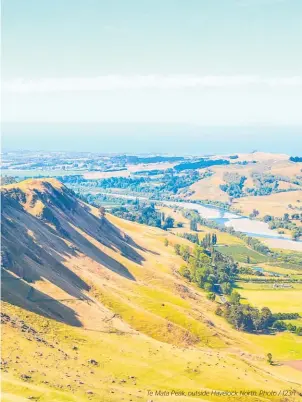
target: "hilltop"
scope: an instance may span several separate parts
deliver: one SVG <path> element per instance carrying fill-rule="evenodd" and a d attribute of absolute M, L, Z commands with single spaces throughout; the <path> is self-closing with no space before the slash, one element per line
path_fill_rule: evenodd
<path fill-rule="evenodd" d="M 300 392 L 302 381 L 301 372 L 285 365 L 268 366 L 264 357 L 269 350 L 278 361 L 302 359 L 302 344 L 300 339 L 288 333 L 274 336 L 244 334 L 234 330 L 223 319 L 214 314 L 215 306 L 202 291 L 179 275 L 178 271 L 183 262 L 180 256 L 175 255 L 173 246 L 176 242 L 191 246 L 189 242 L 163 230 L 119 219 L 89 205 L 77 198 L 74 192 L 55 179 L 36 179 L 3 186 L 1 190 L 2 204 L 2 315 L 3 401 L 13 401 L 40 398 L 44 401 L 142 401 L 148 399 L 147 390 L 171 390 L 177 388 L 185 390 L 215 390 L 240 389 L 267 390 L 292 388 Z M 186 397 L 181 400 L 204 400 L 219 401 L 221 397 L 212 396 L 202 399 Z M 257 401 L 257 396 L 243 396 L 238 401 Z M 281 397 L 263 397 L 263 401 L 271 400 L 282 401 Z M 179 397 L 169 397 L 170 401 L 179 401 Z M 160 401 L 161 397 L 153 397 L 152 401 Z"/>
<path fill-rule="evenodd" d="M 294 163 L 290 161 L 288 156 L 279 154 L 270 154 L 257 152 L 249 154 L 237 154 L 234 163 L 224 166 L 213 166 L 209 169 L 208 174 L 203 177 L 188 188 L 188 198 L 195 200 L 206 200 L 219 201 L 231 204 L 233 208 L 239 211 L 243 214 L 248 215 L 256 208 L 259 212 L 259 217 L 264 217 L 267 213 L 277 217 L 281 217 L 286 213 L 300 213 L 300 203 L 302 199 L 302 186 L 301 175 L 302 163 Z"/>

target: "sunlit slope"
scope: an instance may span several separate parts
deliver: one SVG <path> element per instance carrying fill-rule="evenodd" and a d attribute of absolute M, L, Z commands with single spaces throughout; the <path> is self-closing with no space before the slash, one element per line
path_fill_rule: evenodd
<path fill-rule="evenodd" d="M 40 397 L 42 401 L 103 401 L 147 401 L 147 389 L 155 390 L 160 389 L 165 390 L 180 389 L 184 390 L 241 389 L 284 389 L 290 387 L 298 389 L 299 378 L 298 371 L 291 369 L 282 370 L 268 367 L 253 355 L 242 352 L 204 348 L 181 348 L 157 341 L 144 335 L 93 331 L 68 326 L 30 313 L 26 313 L 22 310 L 5 306 L 5 311 L 12 317 L 18 317 L 14 323 L 8 321 L 3 327 L 3 359 L 4 363 L 3 392 L 13 395 Z M 260 401 L 256 398 L 238 398 L 242 401 Z M 219 397 L 210 397 L 203 400 L 220 401 Z M 262 398 L 263 401 L 274 400 L 270 398 Z M 25 332 L 23 321 L 27 323 Z M 159 397 L 151 400 L 161 401 Z M 32 333 L 33 327 L 38 333 Z M 177 397 L 170 400 L 176 401 Z M 194 399 L 184 398 L 189 401 Z"/>
<path fill-rule="evenodd" d="M 284 213 L 299 213 L 302 199 L 302 193 L 300 184 L 302 163 L 293 163 L 288 160 L 285 155 L 279 155 L 260 153 L 251 153 L 253 154 L 238 155 L 236 162 L 228 165 L 218 166 L 213 166 L 209 169 L 210 175 L 196 182 L 189 187 L 190 199 L 197 200 L 208 200 L 226 202 L 231 202 L 233 208 L 240 211 L 243 215 L 249 215 L 256 208 L 259 212 L 259 217 L 270 215 L 278 217 L 283 217 Z M 259 189 L 259 182 L 257 185 L 257 177 L 273 177 L 278 183 L 278 188 L 279 192 L 266 195 L 249 195 L 249 190 Z M 235 178 L 245 177 L 242 197 L 232 199 L 227 192 L 223 191 L 220 186 L 237 180 Z M 238 161 L 248 163 L 243 165 L 238 163 Z M 203 173 L 204 169 L 199 172 Z"/>
<path fill-rule="evenodd" d="M 298 337 L 284 334 L 276 337 L 247 335 L 235 331 L 214 314 L 215 304 L 207 300 L 201 291 L 183 280 L 177 272 L 183 260 L 174 254 L 173 244 L 187 241 L 166 232 L 109 216 L 101 217 L 98 211 L 78 200 L 73 193 L 54 180 L 36 180 L 6 187 L 2 190 L 3 220 L 2 242 L 3 246 L 2 315 L 3 354 L 3 400 L 22 400 L 30 396 L 43 401 L 148 401 L 147 390 L 179 388 L 183 390 L 268 389 L 301 389 L 301 372 L 287 366 L 268 366 L 264 356 L 272 349 L 275 360 L 302 359 L 302 343 Z M 248 401 L 260 400 L 252 396 L 245 396 L 237 400 Z M 213 395 L 200 400 L 222 400 Z M 153 396 L 153 402 L 163 398 Z M 170 245 L 163 245 L 166 237 Z M 188 401 L 197 399 L 185 397 Z M 281 347 L 286 340 L 286 348 Z M 180 399 L 169 397 L 171 401 Z"/>

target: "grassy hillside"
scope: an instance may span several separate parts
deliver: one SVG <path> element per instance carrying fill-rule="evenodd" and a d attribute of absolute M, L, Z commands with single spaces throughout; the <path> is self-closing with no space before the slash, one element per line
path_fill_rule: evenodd
<path fill-rule="evenodd" d="M 260 216 L 270 215 L 278 217 L 282 217 L 286 213 L 292 214 L 299 211 L 300 204 L 302 200 L 302 193 L 301 189 L 294 191 L 282 192 L 265 196 L 256 196 L 244 197 L 235 201 L 233 206 L 240 209 L 243 214 L 248 215 L 256 208 L 260 212 Z M 293 209 L 288 206 L 293 205 Z"/>
<path fill-rule="evenodd" d="M 302 373 L 283 362 L 302 359 L 302 338 L 284 332 L 277 336 L 251 335 L 235 331 L 222 318 L 215 315 L 216 304 L 208 300 L 200 289 L 185 281 L 177 272 L 183 260 L 174 254 L 174 243 L 192 244 L 172 233 L 126 221 L 109 215 L 102 217 L 99 211 L 78 200 L 71 191 L 55 180 L 33 180 L 2 188 L 3 221 L 2 236 L 3 252 L 2 291 L 2 401 L 24 401 L 29 399 L 43 401 L 159 401 L 163 398 L 147 391 L 180 389 L 186 392 L 183 401 L 203 400 L 220 401 L 222 397 L 212 394 L 212 390 L 242 389 L 267 390 L 281 390 L 292 389 L 302 393 Z M 283 401 L 283 397 L 239 396 L 236 401 Z M 188 396 L 188 391 L 208 390 L 209 396 L 199 398 Z M 271 351 L 278 364 L 271 366 L 266 363 L 266 354 Z M 170 396 L 169 401 L 180 401 L 178 396 Z M 295 401 L 294 397 L 287 397 L 288 401 Z M 165 246 L 165 238 L 170 244 Z"/>
<path fill-rule="evenodd" d="M 189 189 L 191 199 L 198 200 L 210 200 L 226 202 L 231 202 L 234 209 L 240 210 L 242 214 L 249 215 L 256 208 L 259 212 L 259 218 L 268 214 L 277 217 L 281 217 L 286 213 L 292 214 L 300 212 L 300 203 L 302 199 L 301 171 L 302 167 L 302 163 L 291 163 L 285 155 L 279 155 L 259 153 L 252 153 L 254 154 L 239 155 L 235 162 L 225 166 L 215 166 L 210 168 L 211 175 L 191 185 Z M 240 177 L 246 177 L 242 189 L 242 194 L 240 198 L 233 198 L 226 192 L 221 189 L 221 186 L 226 185 L 238 181 Z M 268 195 L 263 194 L 257 195 L 250 192 L 270 185 L 269 180 L 266 185 L 264 180 L 268 180 L 272 177 L 278 184 L 277 190 L 282 192 L 274 192 Z M 238 162 L 244 162 L 247 164 L 235 164 Z M 263 180 L 260 186 L 259 179 Z"/>

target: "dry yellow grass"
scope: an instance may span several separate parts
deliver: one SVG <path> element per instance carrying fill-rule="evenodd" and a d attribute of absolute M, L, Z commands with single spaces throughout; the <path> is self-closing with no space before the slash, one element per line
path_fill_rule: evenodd
<path fill-rule="evenodd" d="M 201 180 L 200 180 L 189 187 L 189 191 L 194 193 L 190 197 L 190 199 L 195 200 L 213 200 L 225 202 L 229 201 L 229 196 L 218 187 L 225 182 L 222 179 L 221 175 L 216 174 L 212 176 Z"/>
<path fill-rule="evenodd" d="M 299 212 L 302 201 L 302 191 L 301 186 L 288 182 L 288 180 L 294 180 L 301 176 L 302 164 L 288 161 L 288 156 L 268 154 L 256 153 L 257 154 L 241 155 L 239 160 L 245 160 L 250 161 L 254 160 L 258 161 L 256 164 L 238 165 L 234 163 L 224 166 L 215 166 L 210 168 L 212 175 L 191 185 L 189 189 L 192 193 L 189 198 L 195 200 L 212 200 L 226 202 L 232 201 L 232 207 L 240 210 L 242 214 L 248 215 L 256 208 L 260 213 L 260 218 L 267 214 L 280 217 L 287 213 Z M 228 194 L 220 189 L 220 185 L 225 183 L 224 176 L 226 172 L 230 174 L 237 174 L 241 176 L 245 176 L 244 190 L 255 187 L 255 183 L 253 178 L 253 174 L 261 174 L 274 175 L 279 178 L 279 190 L 296 190 L 294 191 L 286 191 L 265 196 L 247 196 L 231 200 Z M 287 207 L 291 204 L 292 208 Z"/>
<path fill-rule="evenodd" d="M 240 209 L 244 215 L 248 215 L 256 208 L 259 212 L 261 217 L 267 214 L 278 217 L 282 217 L 286 212 L 291 214 L 295 212 L 295 208 L 302 204 L 302 191 L 300 190 L 298 191 L 294 191 L 277 193 L 266 196 L 246 197 L 234 200 L 233 204 L 235 208 Z M 294 208 L 289 208 L 290 203 Z"/>
<path fill-rule="evenodd" d="M 173 243 L 192 244 L 168 232 L 127 221 L 108 215 L 105 222 L 99 219 L 98 211 L 81 203 L 75 204 L 65 201 L 65 191 L 63 186 L 61 204 L 51 204 L 53 216 L 59 216 L 64 232 L 56 224 L 52 228 L 31 210 L 19 211 L 7 198 L 4 207 L 4 219 L 11 219 L 19 235 L 16 241 L 19 255 L 12 255 L 15 265 L 20 260 L 31 276 L 31 284 L 19 277 L 13 265 L 6 261 L 2 311 L 10 317 L 3 325 L 2 357 L 6 363 L 2 380 L 5 400 L 11 401 L 34 396 L 44 402 L 57 401 L 104 401 L 108 402 L 148 400 L 147 390 L 179 388 L 186 391 L 236 388 L 241 389 L 286 389 L 291 386 L 302 392 L 302 376 L 299 371 L 287 366 L 269 366 L 265 360 L 267 338 L 252 336 L 233 330 L 222 318 L 215 315 L 216 304 L 208 300 L 200 289 L 184 280 L 177 272 L 183 260 L 174 253 Z M 296 359 L 302 358 L 301 346 L 294 336 L 270 340 L 274 346 L 274 358 L 279 361 L 292 358 L 294 349 Z M 4 245 L 12 247 L 9 242 L 9 222 L 5 222 Z M 27 198 L 30 185 L 21 184 Z M 243 397 L 242 401 L 256 402 L 255 397 Z M 31 242 L 33 238 L 42 247 L 38 250 Z M 222 397 L 210 396 L 207 400 L 220 401 Z M 284 341 L 288 349 L 276 348 Z M 26 245 L 30 245 L 31 254 L 27 255 Z M 152 401 L 161 401 L 161 397 L 154 397 Z M 170 397 L 171 401 L 179 401 L 178 397 Z M 52 190 L 41 182 L 40 187 Z M 30 287 L 35 290 L 28 298 Z M 182 401 L 194 401 L 189 396 Z M 89 363 L 93 358 L 98 364 Z M 25 374 L 32 378 L 20 378 Z M 165 246 L 165 238 L 170 244 Z"/>
<path fill-rule="evenodd" d="M 287 154 L 280 154 L 261 152 L 252 152 L 254 153 L 242 154 L 244 153 L 238 154 L 239 158 L 236 160 L 245 161 L 256 161 L 260 162 L 265 161 L 287 161 L 289 157 Z"/>
<path fill-rule="evenodd" d="M 189 197 L 192 199 L 204 199 L 224 201 L 230 201 L 228 194 L 220 189 L 220 185 L 225 184 L 224 177 L 225 173 L 236 174 L 247 177 L 243 188 L 254 187 L 254 182 L 252 177 L 252 173 L 257 173 L 269 172 L 271 166 L 271 162 L 267 161 L 262 161 L 256 164 L 240 165 L 233 163 L 229 165 L 215 166 L 211 167 L 210 170 L 213 173 L 212 176 L 208 177 L 197 182 L 190 186 L 190 190 L 195 192 Z"/>

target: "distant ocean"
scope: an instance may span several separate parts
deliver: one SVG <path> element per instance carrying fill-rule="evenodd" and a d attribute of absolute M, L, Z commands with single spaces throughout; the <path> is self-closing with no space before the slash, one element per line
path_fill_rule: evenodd
<path fill-rule="evenodd" d="M 159 153 L 179 155 L 187 154 L 196 155 L 233 153 L 257 151 L 280 153 L 286 153 L 292 155 L 302 155 L 302 127 L 292 126 L 255 126 L 231 127 L 213 126 L 209 127 L 203 126 L 179 124 L 175 125 L 171 124 L 88 124 L 81 123 L 77 124 L 56 124 L 2 123 L 2 151 L 17 150 L 75 151 L 81 151 L 107 153 L 133 153 L 137 154 L 152 153 Z"/>

